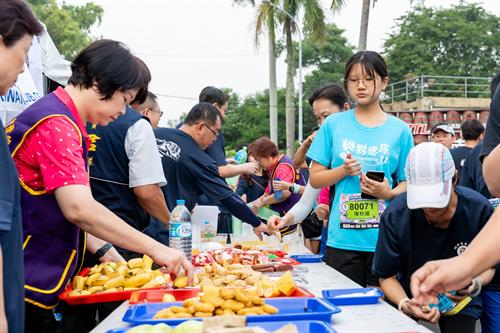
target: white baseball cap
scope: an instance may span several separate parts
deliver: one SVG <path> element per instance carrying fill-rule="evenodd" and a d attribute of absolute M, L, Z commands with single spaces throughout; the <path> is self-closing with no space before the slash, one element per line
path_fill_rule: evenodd
<path fill-rule="evenodd" d="M 429 208 L 443 208 L 447 206 L 450 199 L 452 188 L 452 179 L 455 174 L 455 166 L 451 155 L 449 151 L 444 145 L 431 142 L 424 142 L 411 149 L 407 160 L 405 169 L 407 186 L 407 204 L 410 209 Z"/>
<path fill-rule="evenodd" d="M 441 124 L 436 126 L 432 129 L 432 134 L 434 134 L 438 131 L 441 130 L 452 135 L 453 136 L 455 136 L 455 132 L 453 128 L 449 125 L 445 124 Z"/>

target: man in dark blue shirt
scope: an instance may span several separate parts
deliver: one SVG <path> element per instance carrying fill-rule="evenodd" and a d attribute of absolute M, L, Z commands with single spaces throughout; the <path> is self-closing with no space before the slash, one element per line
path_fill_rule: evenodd
<path fill-rule="evenodd" d="M 249 162 L 238 165 L 229 164 L 226 159 L 224 138 L 223 134 L 220 130 L 218 135 L 214 142 L 205 149 L 205 152 L 214 160 L 217 167 L 219 175 L 223 178 L 229 178 L 243 174 L 254 174 L 258 171 L 258 166 L 256 162 Z M 229 96 L 220 89 L 212 86 L 206 86 L 200 93 L 199 98 L 199 102 L 204 102 L 212 104 L 220 113 L 221 121 L 223 121 L 225 117 L 228 108 Z M 226 207 L 218 202 L 213 201 L 202 195 L 200 203 L 204 205 L 218 205 L 220 210 L 218 218 L 218 233 L 228 233 L 232 232 L 232 216 Z M 184 124 L 181 123 L 175 127 L 179 128 Z"/>
<path fill-rule="evenodd" d="M 202 194 L 213 202 L 219 202 L 239 219 L 252 225 L 257 236 L 261 237 L 261 233 L 267 231 L 267 226 L 258 219 L 247 206 L 227 185 L 224 179 L 220 175 L 215 161 L 203 151 L 214 142 L 219 135 L 221 124 L 221 116 L 218 110 L 210 103 L 199 103 L 193 107 L 186 117 L 184 123 L 179 129 L 159 128 L 155 130 L 158 148 L 162 158 L 163 168 L 168 184 L 163 190 L 170 210 L 174 209 L 176 200 L 181 199 L 186 200 L 186 206 L 191 210 L 201 199 Z"/>
<path fill-rule="evenodd" d="M 0 304 L 0 311 L 5 311 L 7 319 L 9 332 L 24 332 L 24 276 L 22 242 L 22 226 L 20 206 L 20 192 L 18 180 L 18 175 L 10 154 L 2 123 L 0 120 L 0 214 L 0 263 L 2 271 L 0 278 L 3 282 L 0 286 L 3 290 L 3 304 Z M 2 320 L 2 313 L 0 313 L 0 320 Z"/>
<path fill-rule="evenodd" d="M 388 300 L 397 305 L 399 310 L 412 317 L 432 322 L 438 321 L 442 332 L 475 332 L 475 322 L 480 317 L 482 309 L 481 298 L 475 297 L 483 284 L 489 283 L 494 273 L 493 268 L 475 278 L 473 285 L 466 290 L 460 291 L 460 296 L 446 295 L 458 305 L 444 317 L 436 308 L 422 308 L 411 301 L 410 280 L 412 273 L 429 261 L 453 257 L 461 254 L 486 223 L 494 211 L 488 200 L 476 192 L 460 186 L 454 187 L 451 182 L 455 171 L 453 160 L 447 148 L 442 145 L 434 143 L 423 143 L 411 149 L 406 166 L 407 192 L 395 198 L 382 216 L 379 235 L 373 263 L 373 274 L 380 279 L 380 285 Z M 467 305 L 459 311 L 460 305 Z"/>
<path fill-rule="evenodd" d="M 453 158 L 457 172 L 457 179 L 460 180 L 464 163 L 467 157 L 471 151 L 481 140 L 484 132 L 484 128 L 483 124 L 476 119 L 473 119 L 464 121 L 461 125 L 462 138 L 465 140 L 465 144 L 466 145 L 449 150 Z"/>

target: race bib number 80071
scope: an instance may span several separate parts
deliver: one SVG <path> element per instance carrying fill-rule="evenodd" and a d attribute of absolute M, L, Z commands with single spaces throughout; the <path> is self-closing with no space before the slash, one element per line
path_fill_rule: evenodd
<path fill-rule="evenodd" d="M 380 216 L 385 209 L 385 201 L 376 199 L 362 199 L 360 194 L 346 194 L 348 195 L 341 194 L 340 211 L 340 220 L 341 228 L 359 229 L 374 228 L 378 228 Z"/>

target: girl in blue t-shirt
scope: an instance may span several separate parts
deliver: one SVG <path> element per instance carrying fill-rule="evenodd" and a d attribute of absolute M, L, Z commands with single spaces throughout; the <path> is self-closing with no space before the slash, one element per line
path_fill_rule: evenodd
<path fill-rule="evenodd" d="M 330 116 L 321 127 L 307 155 L 313 160 L 310 177 L 310 184 L 317 189 L 335 184 L 335 196 L 329 219 L 327 250 L 327 263 L 362 286 L 379 283 L 371 274 L 372 259 L 378 235 L 379 218 L 391 199 L 406 190 L 405 175 L 404 169 L 407 156 L 413 145 L 412 132 L 405 122 L 384 112 L 380 104 L 380 94 L 386 88 L 389 79 L 386 63 L 378 53 L 371 51 L 362 51 L 353 55 L 346 64 L 344 78 L 344 87 L 356 105 L 354 109 Z M 384 175 L 383 182 L 370 179 L 367 175 L 372 170 Z"/>

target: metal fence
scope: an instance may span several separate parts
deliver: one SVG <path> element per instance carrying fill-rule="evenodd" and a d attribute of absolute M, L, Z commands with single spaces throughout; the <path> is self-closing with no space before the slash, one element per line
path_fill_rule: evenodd
<path fill-rule="evenodd" d="M 384 103 L 389 103 L 401 101 L 411 102 L 423 97 L 450 97 L 473 98 L 489 98 L 490 94 L 489 89 L 491 78 L 481 77 L 438 76 L 422 75 L 410 79 L 390 84 L 386 89 L 382 99 Z"/>

